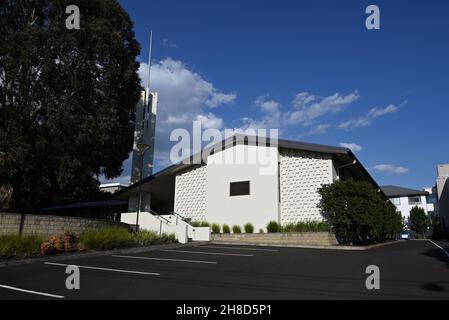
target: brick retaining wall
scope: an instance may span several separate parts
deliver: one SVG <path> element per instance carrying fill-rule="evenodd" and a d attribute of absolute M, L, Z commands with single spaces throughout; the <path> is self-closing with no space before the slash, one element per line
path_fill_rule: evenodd
<path fill-rule="evenodd" d="M 106 220 L 90 219 L 86 218 L 59 216 L 35 215 L 29 214 L 24 215 L 23 230 L 23 234 L 37 234 L 46 237 L 55 234 L 62 234 L 67 230 L 78 234 L 87 229 L 96 229 L 104 227 L 119 226 L 129 228 L 128 224 Z M 11 234 L 18 234 L 20 227 L 22 214 L 0 213 L 0 235 Z"/>
<path fill-rule="evenodd" d="M 229 242 L 253 244 L 262 244 L 285 245 L 299 245 L 322 246 L 330 246 L 337 245 L 338 242 L 334 234 L 326 232 L 306 232 L 304 233 L 278 233 L 256 234 L 213 234 L 212 237 L 213 242 L 217 243 L 222 242 Z"/>

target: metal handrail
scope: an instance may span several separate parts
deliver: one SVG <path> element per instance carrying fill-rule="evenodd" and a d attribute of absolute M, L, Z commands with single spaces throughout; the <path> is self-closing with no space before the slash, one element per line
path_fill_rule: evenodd
<path fill-rule="evenodd" d="M 173 211 L 169 213 L 173 214 L 172 215 L 176 216 L 186 223 L 190 225 L 191 219 L 189 218 L 187 218 L 178 213 L 177 213 Z"/>
<path fill-rule="evenodd" d="M 155 211 L 151 209 L 149 209 L 149 213 L 150 213 L 155 216 L 159 219 L 164 221 L 165 223 L 170 224 L 170 221 L 167 219 L 161 216 L 160 214 Z"/>

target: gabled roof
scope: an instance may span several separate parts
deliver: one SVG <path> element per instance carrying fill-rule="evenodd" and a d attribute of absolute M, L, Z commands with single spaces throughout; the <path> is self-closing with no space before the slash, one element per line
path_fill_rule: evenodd
<path fill-rule="evenodd" d="M 429 193 L 425 191 L 406 188 L 404 188 L 399 186 L 389 185 L 385 185 L 387 186 L 382 186 L 381 188 L 385 194 L 389 197 L 398 197 L 419 196 L 425 196 L 429 194 Z"/>
<path fill-rule="evenodd" d="M 379 186 L 362 164 L 360 162 L 352 151 L 348 148 L 294 141 L 280 139 L 276 141 L 279 148 L 299 150 L 321 153 L 330 154 L 336 157 L 342 164 L 347 164 L 356 161 L 356 163 L 353 167 L 358 169 L 358 174 L 371 181 L 376 188 L 382 191 Z M 253 144 L 258 145 L 260 137 L 244 135 L 238 133 L 210 147 L 205 148 L 200 152 L 191 156 L 186 163 L 175 164 L 164 169 L 155 174 L 142 179 L 140 183 L 144 184 L 153 180 L 169 175 L 175 174 L 180 171 L 191 167 L 198 166 L 198 161 L 193 161 L 198 159 L 201 161 L 203 154 L 212 154 L 216 149 L 224 150 L 237 144 Z M 138 182 L 130 186 L 115 193 L 113 197 L 121 196 L 138 187 L 140 182 Z M 275 146 L 268 137 L 262 141 L 268 146 Z M 348 166 L 348 170 L 355 170 Z"/>

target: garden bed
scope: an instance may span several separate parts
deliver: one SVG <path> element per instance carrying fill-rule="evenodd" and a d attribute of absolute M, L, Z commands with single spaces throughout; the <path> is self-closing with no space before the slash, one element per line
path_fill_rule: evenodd
<path fill-rule="evenodd" d="M 131 233 L 126 229 L 117 227 L 83 231 L 79 236 L 67 231 L 62 235 L 52 235 L 47 239 L 34 235 L 8 235 L 0 236 L 0 260 L 32 258 L 41 256 L 61 254 L 67 254 L 76 252 L 97 251 L 143 247 L 160 244 L 176 242 L 176 237 L 172 234 L 165 234 L 159 235 L 153 232 L 147 231 L 143 231 L 136 233 Z"/>

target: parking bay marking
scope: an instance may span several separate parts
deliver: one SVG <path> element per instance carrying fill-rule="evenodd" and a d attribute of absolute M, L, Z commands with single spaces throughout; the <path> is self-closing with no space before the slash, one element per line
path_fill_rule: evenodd
<path fill-rule="evenodd" d="M 112 255 L 112 257 L 123 258 L 133 259 L 152 260 L 159 261 L 178 262 L 192 263 L 209 264 L 217 264 L 217 262 L 212 261 L 192 260 L 171 259 L 161 258 L 144 257 L 138 256 L 130 256 L 116 255 Z"/>
<path fill-rule="evenodd" d="M 194 247 L 205 248 L 210 248 L 221 249 L 240 250 L 258 251 L 275 252 L 279 252 L 279 250 L 273 249 L 264 249 L 258 248 L 234 247 L 225 247 L 211 246 L 200 245 Z"/>
<path fill-rule="evenodd" d="M 161 274 L 157 273 L 153 273 L 136 271 L 124 270 L 118 269 L 114 269 L 97 267 L 85 266 L 78 265 L 76 266 L 82 269 L 87 269 L 103 271 L 115 272 L 122 273 L 138 274 L 145 275 L 159 276 Z M 66 264 L 62 264 L 46 262 L 43 264 L 57 266 L 62 266 L 66 267 L 70 265 Z"/>
<path fill-rule="evenodd" d="M 446 255 L 449 259 L 449 253 L 442 247 L 437 244 L 431 240 L 427 240 L 429 241 L 438 248 L 442 250 Z"/>
<path fill-rule="evenodd" d="M 213 255 L 232 256 L 251 257 L 254 255 L 250 254 L 236 254 L 228 253 L 210 252 L 195 251 L 179 250 L 160 250 L 158 251 L 165 252 L 186 253 L 197 254 Z"/>
<path fill-rule="evenodd" d="M 2 285 L 0 285 L 0 288 L 2 288 L 10 290 L 22 292 L 31 294 L 38 295 L 55 298 L 62 299 L 64 298 L 64 296 L 51 294 L 47 293 L 29 290 L 19 288 L 10 286 Z"/>

